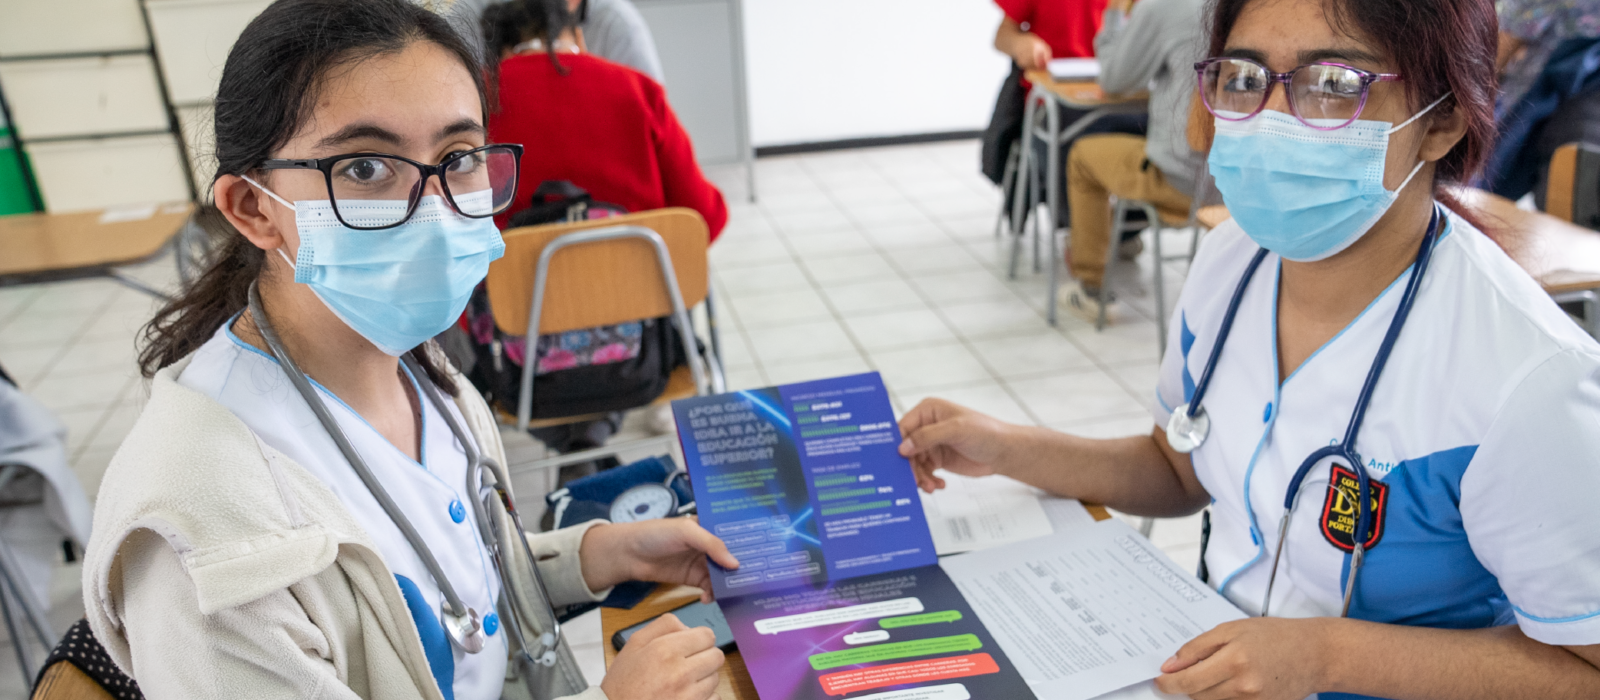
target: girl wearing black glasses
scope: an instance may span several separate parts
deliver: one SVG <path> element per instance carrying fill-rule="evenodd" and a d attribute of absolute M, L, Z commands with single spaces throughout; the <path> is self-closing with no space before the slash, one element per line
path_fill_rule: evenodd
<path fill-rule="evenodd" d="M 705 585 L 707 553 L 722 565 L 738 566 L 718 539 L 688 520 L 588 525 L 521 538 L 495 420 L 482 400 L 428 341 L 459 317 L 469 294 L 504 248 L 493 220 L 515 195 L 520 145 L 486 143 L 483 69 L 442 19 L 404 0 L 278 0 L 249 24 L 229 54 L 217 95 L 213 235 L 221 248 L 207 271 L 147 326 L 141 363 L 152 380 L 150 401 L 105 474 L 84 573 L 89 623 L 114 660 L 150 697 L 355 698 L 473 698 L 578 696 L 590 700 L 703 700 L 713 694 L 722 657 L 709 630 L 688 629 L 668 615 L 632 638 L 598 688 L 589 688 L 561 636 L 553 608 L 601 600 L 615 583 L 635 579 Z"/>

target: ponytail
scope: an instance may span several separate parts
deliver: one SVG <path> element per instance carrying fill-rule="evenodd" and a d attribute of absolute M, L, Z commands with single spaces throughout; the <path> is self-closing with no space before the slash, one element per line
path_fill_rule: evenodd
<path fill-rule="evenodd" d="M 164 306 L 142 330 L 142 346 L 137 360 L 142 373 L 146 377 L 196 351 L 224 324 L 245 308 L 250 284 L 260 276 L 264 266 L 265 252 L 252 244 L 230 224 L 214 205 L 208 204 L 196 211 L 195 222 L 211 240 L 221 244 L 206 269 L 174 299 Z"/>

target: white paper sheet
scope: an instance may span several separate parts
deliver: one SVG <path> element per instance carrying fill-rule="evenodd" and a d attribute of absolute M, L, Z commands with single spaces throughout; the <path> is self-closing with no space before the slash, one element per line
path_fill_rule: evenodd
<path fill-rule="evenodd" d="M 1045 496 L 1039 500 L 1051 524 L 1054 535 L 1061 536 L 1077 528 L 1093 526 L 1096 521 L 1079 500 Z"/>
<path fill-rule="evenodd" d="M 938 556 L 973 551 L 1052 534 L 1054 530 L 1040 501 L 1043 492 L 1004 476 L 973 478 L 942 472 L 938 475 L 946 481 L 947 487 L 931 494 L 921 493 L 923 506 Z"/>
<path fill-rule="evenodd" d="M 108 224 L 146 220 L 154 216 L 157 210 L 157 204 L 140 204 L 138 205 L 128 205 L 108 208 L 103 211 L 99 219 L 99 223 Z"/>
<path fill-rule="evenodd" d="M 1093 80 L 1099 77 L 1100 66 L 1096 58 L 1059 58 L 1050 60 L 1047 67 L 1051 77 L 1058 81 L 1083 80 Z"/>
<path fill-rule="evenodd" d="M 1160 665 L 1184 643 L 1223 622 L 1244 617 L 1237 608 L 1182 569 L 1127 524 L 1115 519 L 1072 531 L 1071 535 L 1044 538 L 941 559 L 941 564 L 1040 700 L 1086 700 L 1156 678 Z"/>

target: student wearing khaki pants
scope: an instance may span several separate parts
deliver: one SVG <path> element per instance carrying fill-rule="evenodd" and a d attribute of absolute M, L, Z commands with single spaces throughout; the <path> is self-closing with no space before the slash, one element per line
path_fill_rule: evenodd
<path fill-rule="evenodd" d="M 1187 215 L 1202 159 L 1190 148 L 1184 133 L 1195 82 L 1193 64 L 1202 56 L 1203 0 L 1116 0 L 1107 8 L 1102 28 L 1095 41 L 1101 68 L 1099 82 L 1107 93 L 1129 93 L 1150 87 L 1149 138 L 1123 134 L 1100 134 L 1079 138 L 1068 155 L 1066 171 L 1071 231 L 1066 263 L 1076 283 L 1062 287 L 1060 302 L 1072 312 L 1090 319 L 1098 317 L 1100 304 L 1110 301 L 1102 286 L 1111 235 L 1111 197 L 1149 202 L 1165 215 Z"/>

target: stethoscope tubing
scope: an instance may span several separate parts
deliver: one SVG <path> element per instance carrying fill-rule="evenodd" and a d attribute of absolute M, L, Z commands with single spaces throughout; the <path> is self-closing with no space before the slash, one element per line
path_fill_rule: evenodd
<path fill-rule="evenodd" d="M 260 302 L 257 284 L 252 282 L 248 294 L 248 303 L 255 326 L 284 369 L 289 378 L 374 498 L 386 512 L 427 568 L 435 577 L 454 615 L 467 617 L 468 609 L 447 577 L 442 576 L 442 568 L 415 528 L 367 466 L 321 400 L 316 397 L 314 388 L 290 355 L 285 351 Z"/>
<path fill-rule="evenodd" d="M 490 491 L 485 500 L 499 497 L 513 526 L 514 533 L 503 533 L 476 498 L 470 498 L 483 541 L 496 543 L 494 555 L 503 580 L 502 589 L 510 594 L 512 610 L 530 610 L 541 606 L 525 605 L 516 586 L 512 584 L 509 552 L 501 551 L 508 541 L 516 541 L 540 591 L 546 601 L 550 600 L 548 588 L 537 565 L 537 561 L 526 539 L 515 534 L 526 531 L 511 495 L 502 485 L 510 484 L 509 475 L 497 461 L 482 455 L 474 440 L 454 418 L 437 389 L 428 382 L 418 382 L 424 385 L 428 398 L 467 453 L 469 465 L 467 481 L 469 492 L 477 487 L 474 477 L 486 466 L 497 483 L 487 485 Z M 542 606 L 548 613 L 548 630 L 540 636 L 541 647 L 539 655 L 530 655 L 524 634 L 516 614 L 511 615 L 507 626 L 517 638 L 520 653 L 529 661 L 546 666 L 553 665 L 561 634 L 559 617 L 546 606 Z M 423 373 L 410 355 L 402 358 L 415 377 Z"/>
<path fill-rule="evenodd" d="M 1347 616 L 1354 592 L 1356 579 L 1364 560 L 1366 542 L 1370 536 L 1375 515 L 1370 502 L 1371 487 L 1369 474 L 1354 446 L 1378 381 L 1413 307 L 1444 220 L 1442 212 L 1435 206 L 1430 222 L 1421 242 L 1400 301 L 1365 379 L 1342 441 L 1317 449 L 1303 461 L 1292 476 L 1285 494 L 1284 513 L 1280 521 L 1278 537 L 1261 613 L 1265 617 L 1270 609 L 1271 595 L 1287 534 L 1288 524 L 1304 480 L 1318 463 L 1327 458 L 1342 458 L 1350 462 L 1357 479 L 1356 526 L 1352 534 L 1352 560 L 1343 595 L 1341 617 Z M 1202 400 L 1212 378 L 1245 292 L 1268 251 L 1261 248 L 1252 258 L 1230 300 L 1219 333 L 1185 414 L 1192 419 L 1203 412 Z M 1205 553 L 1202 546 L 1202 567 Z"/>
<path fill-rule="evenodd" d="M 1263 248 L 1258 250 L 1249 263 L 1240 282 L 1237 286 L 1226 309 L 1218 335 L 1218 341 L 1214 344 L 1194 393 L 1187 405 L 1187 416 L 1194 419 L 1202 409 L 1202 401 L 1211 381 L 1226 341 L 1229 336 L 1243 297 L 1257 270 L 1269 252 Z"/>
<path fill-rule="evenodd" d="M 463 448 L 468 460 L 466 485 L 482 541 L 493 544 L 491 548 L 502 578 L 502 590 L 510 592 L 512 613 L 506 621 L 508 629 L 517 639 L 521 661 L 547 666 L 554 665 L 561 636 L 559 618 L 549 609 L 549 630 L 541 635 L 539 655 L 530 655 L 517 611 L 534 607 L 524 605 L 511 582 L 510 551 L 502 551 L 509 540 L 517 540 L 536 584 L 548 602 L 548 590 L 525 538 L 499 532 L 475 497 L 483 484 L 482 472 L 485 464 L 498 483 L 490 486 L 488 498 L 501 497 L 515 530 L 524 530 L 509 493 L 502 486 L 510 481 L 497 461 L 482 456 L 475 442 L 449 411 L 437 389 L 427 381 L 418 381 L 421 387 Z M 481 630 L 481 623 L 470 616 L 469 610 L 422 537 L 357 452 L 299 367 L 283 346 L 259 299 L 257 284 L 252 282 L 248 294 L 248 305 L 256 327 L 300 394 L 353 469 L 402 534 L 441 589 L 452 614 L 469 625 L 468 637 Z M 403 356 L 402 361 L 415 377 L 423 374 L 413 358 Z M 463 644 L 463 650 L 474 654 L 482 648 L 471 649 Z"/>

